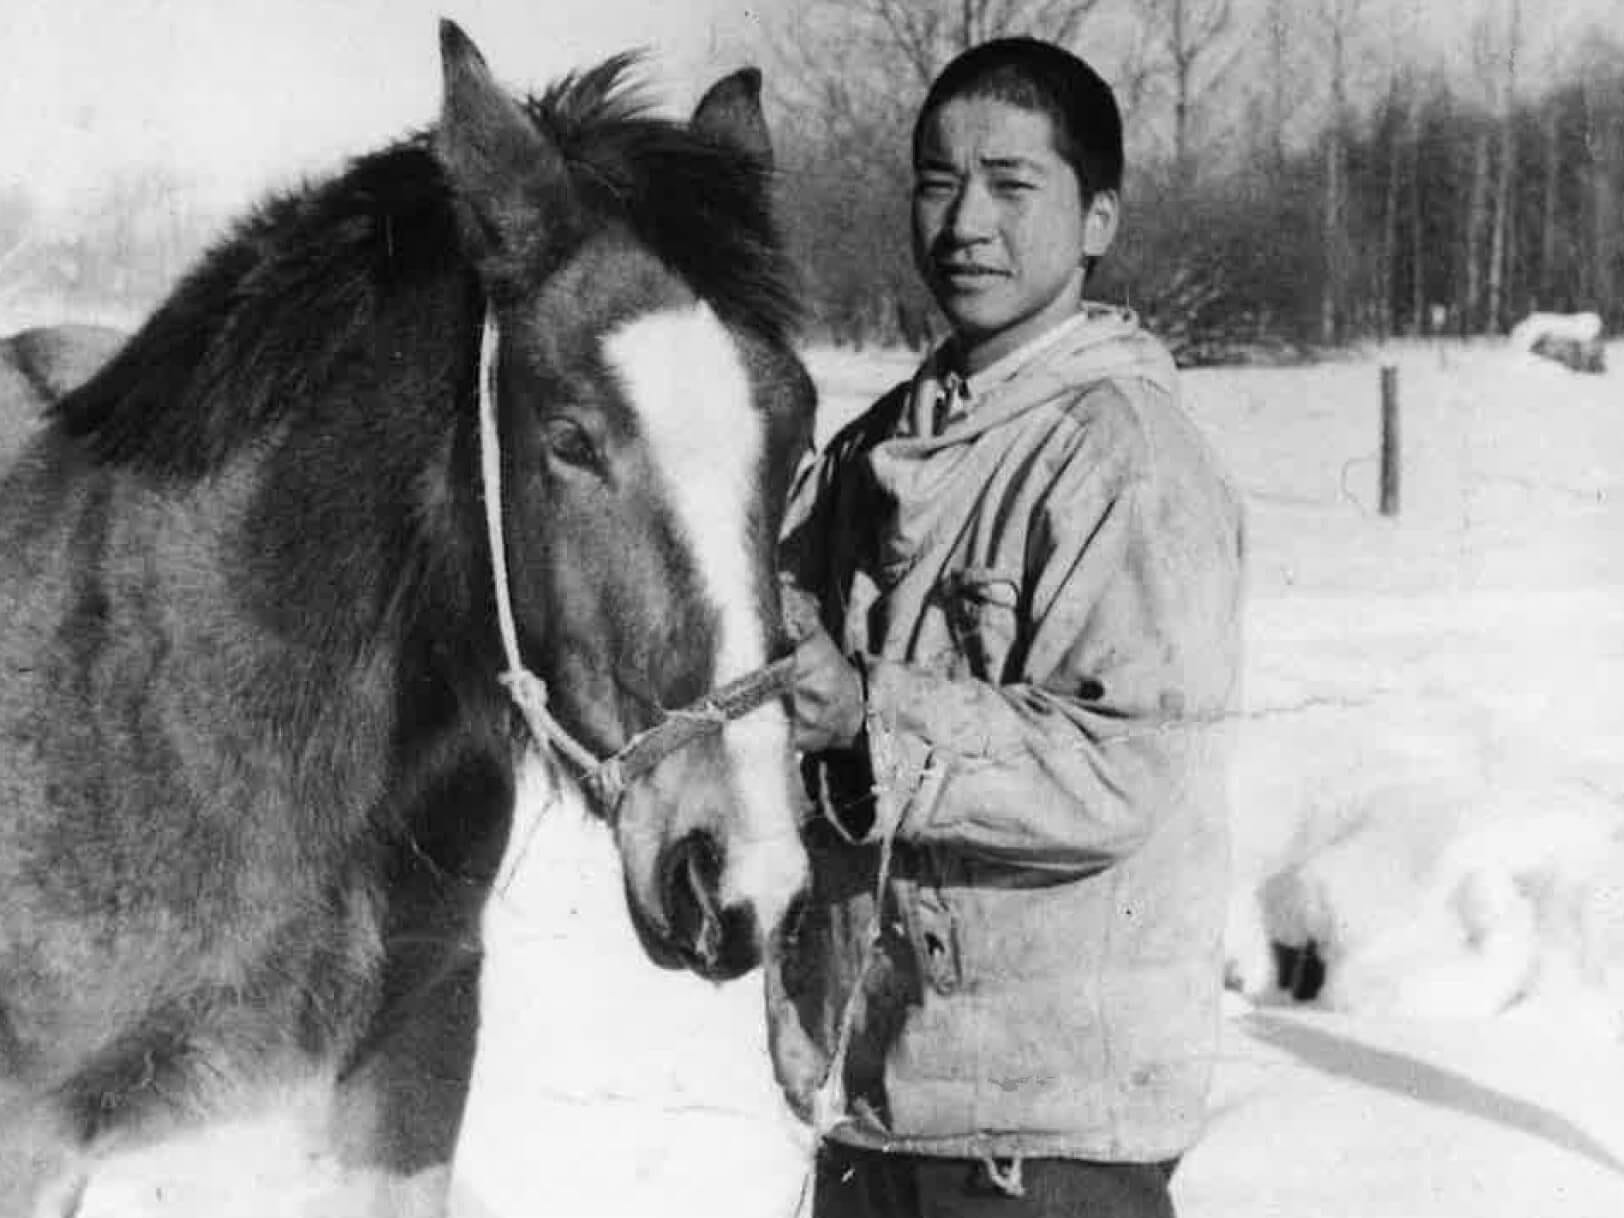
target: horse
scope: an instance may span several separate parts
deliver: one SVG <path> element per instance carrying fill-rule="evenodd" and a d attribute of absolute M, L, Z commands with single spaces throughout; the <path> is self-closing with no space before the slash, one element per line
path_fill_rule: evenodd
<path fill-rule="evenodd" d="M 443 97 L 437 121 L 319 181 L 270 198 L 236 223 L 139 328 L 83 382 L 35 377 L 48 412 L 3 473 L 0 500 L 0 1215 L 71 1214 L 100 1161 L 253 1111 L 293 1088 L 322 1096 L 320 1136 L 376 1213 L 442 1214 L 477 1041 L 481 914 L 509 844 L 526 724 L 614 836 L 630 920 L 652 962 L 722 981 L 749 971 L 806 881 L 782 680 L 786 650 L 772 553 L 789 480 L 810 439 L 814 391 L 794 351 L 795 291 L 771 204 L 772 152 L 753 68 L 717 80 L 684 124 L 653 114 L 623 54 L 522 98 L 503 89 L 466 33 L 442 22 Z"/>

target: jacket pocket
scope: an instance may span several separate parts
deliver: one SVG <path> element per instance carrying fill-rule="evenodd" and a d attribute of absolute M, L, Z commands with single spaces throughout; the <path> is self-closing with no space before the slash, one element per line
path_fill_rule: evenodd
<path fill-rule="evenodd" d="M 948 577 L 943 593 L 949 627 L 957 650 L 970 676 L 994 683 L 1002 683 L 1008 678 L 1019 639 L 1020 580 L 1018 575 L 989 568 L 967 568 Z"/>

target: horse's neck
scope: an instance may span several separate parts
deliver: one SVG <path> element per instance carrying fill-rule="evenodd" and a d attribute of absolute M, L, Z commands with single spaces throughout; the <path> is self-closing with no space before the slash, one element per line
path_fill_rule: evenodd
<path fill-rule="evenodd" d="M 215 932 L 246 953 L 273 946 L 281 911 L 320 910 L 335 892 L 353 891 L 355 869 L 381 865 L 430 911 L 452 878 L 474 898 L 499 861 L 512 797 L 511 759 L 494 714 L 464 694 L 417 628 L 382 634 L 369 647 L 343 652 L 278 632 L 253 570 L 255 479 L 253 470 L 227 471 L 188 492 L 161 489 L 125 472 L 90 466 L 71 442 L 47 434 L 3 484 L 8 496 L 0 524 L 0 734 L 23 744 L 0 751 L 7 806 L 0 810 L 0 856 L 39 875 L 59 876 L 108 936 L 166 927 L 152 951 L 174 953 L 180 972 Z"/>
<path fill-rule="evenodd" d="M 362 656 L 348 668 L 267 628 L 245 593 L 238 535 L 252 480 L 229 471 L 190 491 L 161 488 L 124 470 L 93 466 L 73 442 L 49 432 L 39 437 L 5 482 L 4 562 L 0 564 L 0 730 L 32 745 L 3 754 L 14 809 L 46 809 L 63 836 L 120 873 L 159 851 L 168 835 L 199 834 L 225 868 L 267 866 L 284 877 L 317 875 L 326 857 L 343 859 L 387 789 L 394 714 L 393 687 L 386 665 Z"/>
<path fill-rule="evenodd" d="M 145 695 L 164 700 L 163 711 L 142 726 L 122 721 L 126 707 L 93 702 L 86 712 L 114 737 L 150 731 L 167 739 L 146 741 L 184 765 L 187 741 L 215 741 L 264 767 L 263 784 L 308 806 L 359 818 L 407 770 L 433 769 L 460 740 L 487 740 L 502 721 L 494 626 L 482 651 L 476 602 L 463 582 L 468 556 L 453 551 L 458 504 L 444 503 L 444 518 L 387 490 L 455 477 L 448 465 L 347 480 L 328 493 L 296 484 L 322 460 L 290 437 L 243 454 L 195 485 L 172 485 L 89 463 L 72 441 L 42 435 L 8 481 L 7 552 L 25 565 L 5 586 L 10 612 L 4 634 L 21 654 L 51 641 L 88 684 L 102 671 L 153 682 Z M 176 775 L 189 786 L 206 779 Z"/>

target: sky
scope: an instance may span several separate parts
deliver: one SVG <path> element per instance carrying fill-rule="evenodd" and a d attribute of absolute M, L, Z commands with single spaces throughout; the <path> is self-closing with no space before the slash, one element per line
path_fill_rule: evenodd
<path fill-rule="evenodd" d="M 484 52 L 498 78 L 516 88 L 540 87 L 561 73 L 636 46 L 653 51 L 648 78 L 658 97 L 673 107 L 688 107 L 711 79 L 748 61 L 750 45 L 772 0 L 246 0 L 0 0 L 0 190 L 21 184 L 48 206 L 83 206 L 112 167 L 163 163 L 215 203 L 231 205 L 388 141 L 433 119 L 439 101 L 438 18 L 456 19 Z"/>

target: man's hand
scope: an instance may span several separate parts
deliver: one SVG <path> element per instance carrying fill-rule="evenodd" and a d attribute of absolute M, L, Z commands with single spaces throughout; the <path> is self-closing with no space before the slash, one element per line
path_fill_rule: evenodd
<path fill-rule="evenodd" d="M 821 624 L 813 624 L 800 639 L 794 654 L 795 681 L 792 697 L 792 725 L 795 748 L 810 753 L 852 747 L 864 725 L 864 692 L 862 679 L 856 667 L 844 656 Z"/>

